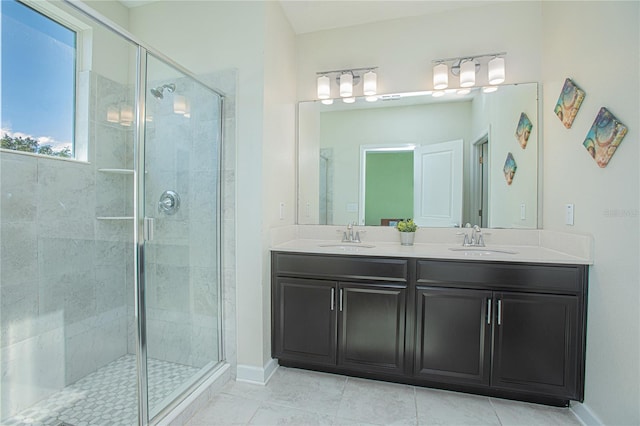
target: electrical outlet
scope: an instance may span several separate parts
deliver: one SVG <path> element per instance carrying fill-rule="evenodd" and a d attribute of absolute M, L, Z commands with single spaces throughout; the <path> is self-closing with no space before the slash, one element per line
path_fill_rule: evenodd
<path fill-rule="evenodd" d="M 574 225 L 574 204 L 566 204 L 565 207 L 565 224 L 568 225 Z"/>

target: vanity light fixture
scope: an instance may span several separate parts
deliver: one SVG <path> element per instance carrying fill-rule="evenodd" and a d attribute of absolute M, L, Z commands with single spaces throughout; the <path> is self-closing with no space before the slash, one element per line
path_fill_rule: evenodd
<path fill-rule="evenodd" d="M 505 80 L 505 62 L 504 58 L 496 56 L 488 62 L 488 80 L 491 85 L 495 85 L 503 83 Z"/>
<path fill-rule="evenodd" d="M 439 90 L 446 89 L 448 86 L 448 65 L 442 62 L 439 62 L 434 66 L 433 71 L 433 85 L 434 89 Z"/>
<path fill-rule="evenodd" d="M 457 95 L 466 95 L 470 93 L 471 91 L 471 89 L 469 88 L 460 88 L 462 89 L 458 89 L 456 92 Z"/>
<path fill-rule="evenodd" d="M 333 99 L 324 99 L 320 101 L 322 102 L 321 103 L 325 105 L 332 105 L 334 101 Z"/>
<path fill-rule="evenodd" d="M 356 101 L 355 97 L 345 97 L 342 99 L 344 103 L 349 103 L 347 104 L 353 103 Z"/>
<path fill-rule="evenodd" d="M 339 78 L 340 96 L 347 98 L 353 96 L 353 83 L 354 77 L 351 72 L 343 72 Z"/>
<path fill-rule="evenodd" d="M 438 90 L 440 91 L 434 91 L 432 94 L 432 96 L 438 98 L 436 97 L 441 97 L 445 95 L 445 92 L 442 90 Z"/>
<path fill-rule="evenodd" d="M 498 88 L 497 86 L 484 86 L 482 89 L 483 93 L 490 93 L 495 92 L 499 89 Z"/>
<path fill-rule="evenodd" d="M 461 61 L 459 68 L 460 72 L 460 86 L 464 88 L 472 87 L 475 85 L 476 63 L 473 59 L 467 59 Z"/>
<path fill-rule="evenodd" d="M 375 71 L 378 67 L 368 67 L 364 68 L 360 68 L 336 70 L 317 72 L 317 97 L 321 100 L 329 100 L 331 97 L 331 78 L 334 77 L 339 88 L 340 97 L 345 98 L 350 98 L 354 97 L 354 87 L 358 85 L 361 80 L 363 81 L 363 95 L 368 96 L 375 96 L 377 92 L 377 74 Z"/>
<path fill-rule="evenodd" d="M 322 75 L 317 78 L 317 95 L 318 99 L 324 100 L 330 98 L 330 78 L 326 75 Z"/>
<path fill-rule="evenodd" d="M 480 70 L 483 65 L 487 65 L 487 80 L 490 85 L 495 85 L 502 84 L 505 80 L 505 58 L 506 52 L 500 52 L 498 53 L 493 53 L 459 57 L 447 58 L 433 60 L 433 86 L 435 90 L 442 90 L 449 87 L 449 72 L 455 76 L 459 76 L 459 87 L 464 88 L 470 88 L 476 86 L 476 75 Z"/>
<path fill-rule="evenodd" d="M 368 102 L 376 102 L 378 100 L 378 96 L 374 95 L 370 96 L 366 96 L 365 99 Z"/>
<path fill-rule="evenodd" d="M 364 81 L 363 86 L 363 94 L 366 96 L 374 96 L 377 92 L 377 74 L 372 70 L 370 70 L 365 73 L 363 77 Z"/>

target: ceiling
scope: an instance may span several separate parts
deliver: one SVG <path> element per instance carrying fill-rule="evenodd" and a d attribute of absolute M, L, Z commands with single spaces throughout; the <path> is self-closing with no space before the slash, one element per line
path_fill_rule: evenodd
<path fill-rule="evenodd" d="M 496 3 L 496 1 L 473 0 L 469 1 L 448 0 L 444 1 L 426 0 L 276 0 L 280 2 L 285 14 L 296 34 L 301 34 L 337 28 L 421 15 L 437 13 L 463 8 L 480 6 L 491 3 Z M 136 7 L 155 2 L 160 0 L 120 0 L 127 8 Z M 203 1 L 222 1 L 220 0 L 199 0 Z M 186 1 L 184 0 L 168 0 L 172 1 Z M 263 1 L 277 1 L 275 0 L 259 0 Z"/>

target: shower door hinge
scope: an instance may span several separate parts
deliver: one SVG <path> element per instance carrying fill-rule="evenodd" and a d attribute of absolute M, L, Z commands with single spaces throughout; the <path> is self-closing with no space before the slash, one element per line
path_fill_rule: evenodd
<path fill-rule="evenodd" d="M 145 217 L 143 223 L 143 236 L 145 241 L 149 241 L 153 240 L 154 236 L 154 220 L 153 218 Z"/>

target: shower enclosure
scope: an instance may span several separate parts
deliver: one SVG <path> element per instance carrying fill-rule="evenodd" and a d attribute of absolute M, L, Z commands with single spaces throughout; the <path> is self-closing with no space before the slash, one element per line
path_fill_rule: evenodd
<path fill-rule="evenodd" d="M 29 2 L 28 7 L 71 26 L 78 35 L 75 118 L 74 159 L 64 159 L 0 150 L 0 274 L 1 378 L 0 423 L 4 425 L 127 425 L 152 423 L 162 417 L 223 364 L 221 284 L 221 161 L 223 96 L 163 56 L 143 46 L 127 33 L 101 23 L 86 6 L 59 2 Z"/>

